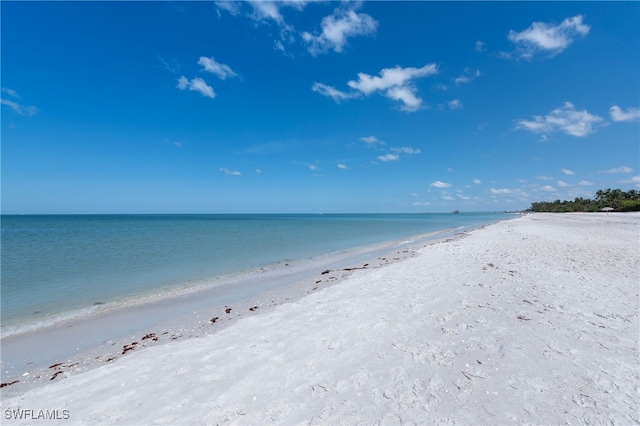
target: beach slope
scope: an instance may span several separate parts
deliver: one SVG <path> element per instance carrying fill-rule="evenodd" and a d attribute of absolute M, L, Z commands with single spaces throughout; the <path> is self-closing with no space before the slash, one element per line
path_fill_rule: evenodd
<path fill-rule="evenodd" d="M 4 424 L 34 424 L 34 420 L 15 417 L 57 414 L 60 420 L 40 421 L 36 424 L 566 424 L 639 424 L 640 361 L 639 356 L 640 214 L 535 214 L 497 223 L 419 249 L 417 256 L 384 266 L 359 271 L 333 286 L 323 288 L 299 300 L 243 319 L 215 334 L 134 351 L 109 364 L 30 391 L 2 402 Z"/>

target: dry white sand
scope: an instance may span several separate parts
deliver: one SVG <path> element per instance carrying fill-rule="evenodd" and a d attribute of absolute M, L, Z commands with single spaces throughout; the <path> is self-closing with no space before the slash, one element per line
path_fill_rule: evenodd
<path fill-rule="evenodd" d="M 535 214 L 485 227 L 447 241 L 423 247 L 418 256 L 380 268 L 358 271 L 345 280 L 296 301 L 243 319 L 215 334 L 135 351 L 107 365 L 28 392 L 2 402 L 2 423 L 47 424 L 47 420 L 13 420 L 17 409 L 32 410 L 27 416 L 48 415 L 40 410 L 58 410 L 59 424 L 454 424 L 640 424 L 639 294 L 640 278 L 640 214 Z"/>

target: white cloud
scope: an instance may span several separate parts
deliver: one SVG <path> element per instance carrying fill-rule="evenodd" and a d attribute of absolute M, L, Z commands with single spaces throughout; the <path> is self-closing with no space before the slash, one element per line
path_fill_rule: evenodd
<path fill-rule="evenodd" d="M 554 25 L 541 22 L 533 22 L 530 27 L 520 32 L 510 31 L 508 37 L 510 41 L 516 44 L 516 49 L 515 54 L 521 58 L 529 60 L 537 53 L 545 52 L 552 56 L 559 54 L 572 44 L 577 37 L 583 37 L 587 35 L 590 29 L 589 25 L 583 24 L 583 15 L 578 15 L 571 18 L 567 18 L 560 25 Z"/>
<path fill-rule="evenodd" d="M 283 41 L 290 44 L 296 40 L 294 36 L 295 30 L 293 26 L 286 23 L 281 12 L 281 7 L 291 7 L 301 11 L 309 1 L 303 0 L 274 1 L 270 0 L 251 0 L 247 2 L 252 6 L 253 10 L 249 17 L 258 22 L 267 23 L 270 21 L 274 22 L 279 28 L 279 37 L 281 41 L 274 41 L 274 48 L 281 51 L 287 56 L 284 46 Z"/>
<path fill-rule="evenodd" d="M 272 20 L 279 24 L 284 24 L 284 20 L 280 12 L 280 5 L 287 4 L 284 2 L 280 2 L 265 0 L 253 0 L 249 2 L 253 8 L 253 13 L 252 18 L 257 21 Z"/>
<path fill-rule="evenodd" d="M 224 168 L 220 168 L 219 170 L 224 173 L 231 176 L 239 176 L 242 174 L 238 171 L 234 171 Z"/>
<path fill-rule="evenodd" d="M 432 204 L 429 202 L 420 202 L 416 201 L 412 203 L 412 205 L 417 206 L 429 206 Z"/>
<path fill-rule="evenodd" d="M 629 108 L 624 112 L 619 106 L 615 105 L 610 108 L 609 112 L 612 120 L 617 122 L 626 121 L 640 121 L 640 109 L 636 108 Z"/>
<path fill-rule="evenodd" d="M 326 16 L 322 19 L 322 32 L 318 35 L 314 35 L 308 32 L 301 33 L 303 39 L 308 45 L 309 52 L 314 56 L 332 49 L 336 52 L 342 52 L 348 37 L 373 34 L 377 30 L 378 22 L 369 15 L 364 13 L 356 13 L 354 8 L 345 10 L 343 9 L 336 9 L 332 15 Z"/>
<path fill-rule="evenodd" d="M 575 174 L 572 170 L 563 168 L 561 170 L 564 174 L 569 175 L 575 175 Z"/>
<path fill-rule="evenodd" d="M 337 103 L 340 103 L 341 101 L 360 97 L 360 94 L 356 92 L 351 92 L 349 93 L 338 90 L 331 86 L 316 82 L 313 83 L 312 90 L 325 96 L 330 97 Z"/>
<path fill-rule="evenodd" d="M 240 2 L 232 1 L 216 1 L 215 4 L 218 9 L 224 10 L 229 13 L 233 16 L 236 16 L 240 14 L 241 3 Z M 219 11 L 218 14 L 220 15 Z"/>
<path fill-rule="evenodd" d="M 475 51 L 478 52 L 482 52 L 486 51 L 485 44 L 484 42 L 480 41 L 476 41 L 475 47 Z"/>
<path fill-rule="evenodd" d="M 255 169 L 255 173 L 256 173 L 260 174 L 264 172 L 260 169 Z"/>
<path fill-rule="evenodd" d="M 451 184 L 440 181 L 434 181 L 428 186 L 432 187 L 441 188 L 446 188 L 451 187 Z"/>
<path fill-rule="evenodd" d="M 449 108 L 453 110 L 462 108 L 463 106 L 461 101 L 457 99 L 452 99 L 448 104 Z"/>
<path fill-rule="evenodd" d="M 178 80 L 177 88 L 181 90 L 185 90 L 196 91 L 200 93 L 206 97 L 215 98 L 215 93 L 212 87 L 206 84 L 204 80 L 198 77 L 191 80 L 187 79 L 185 76 L 181 76 Z"/>
<path fill-rule="evenodd" d="M 554 178 L 550 176 L 543 176 L 539 175 L 535 177 L 538 179 L 543 180 L 554 180 Z"/>
<path fill-rule="evenodd" d="M 395 147 L 390 149 L 393 150 L 391 151 L 407 154 L 420 154 L 422 150 L 409 147 Z"/>
<path fill-rule="evenodd" d="M 474 184 L 481 184 L 482 182 L 478 179 L 477 178 L 472 181 Z"/>
<path fill-rule="evenodd" d="M 560 180 L 557 183 L 558 186 L 561 187 L 567 187 L 571 186 L 570 184 L 564 181 Z"/>
<path fill-rule="evenodd" d="M 436 64 L 428 64 L 420 68 L 411 67 L 405 68 L 399 67 L 382 69 L 379 76 L 372 76 L 365 73 L 358 73 L 358 81 L 350 81 L 347 83 L 349 87 L 360 91 L 366 95 L 369 95 L 378 90 L 383 91 L 392 88 L 399 88 L 406 87 L 409 82 L 414 79 L 435 74 L 438 72 Z"/>
<path fill-rule="evenodd" d="M 331 86 L 316 82 L 312 85 L 312 90 L 329 97 L 338 103 L 343 100 L 360 97 L 363 93 L 366 97 L 380 90 L 384 96 L 402 103 L 400 109 L 405 111 L 412 112 L 421 108 L 423 100 L 416 95 L 417 90 L 413 84 L 413 80 L 418 78 L 436 74 L 438 71 L 436 64 L 428 64 L 420 68 L 416 68 L 412 67 L 404 68 L 398 66 L 394 68 L 386 68 L 381 71 L 379 76 L 372 76 L 365 73 L 358 73 L 358 80 L 347 81 L 347 85 L 355 91 L 349 92 L 343 92 Z"/>
<path fill-rule="evenodd" d="M 594 126 L 604 120 L 600 117 L 590 114 L 585 110 L 577 111 L 572 103 L 566 102 L 559 108 L 555 109 L 545 116 L 534 116 L 534 120 L 530 121 L 522 119 L 517 121 L 517 129 L 527 130 L 534 133 L 548 133 L 560 131 L 573 136 L 583 137 L 595 131 Z"/>
<path fill-rule="evenodd" d="M 393 100 L 400 101 L 404 103 L 400 108 L 401 110 L 411 112 L 421 109 L 420 108 L 423 100 L 415 95 L 415 89 L 412 87 L 406 86 L 404 87 L 392 87 L 387 90 L 386 96 Z"/>
<path fill-rule="evenodd" d="M 514 190 L 503 188 L 499 189 L 491 188 L 490 191 L 493 194 L 499 195 L 512 194 L 514 193 Z"/>
<path fill-rule="evenodd" d="M 348 169 L 348 166 L 344 164 L 340 163 L 338 163 L 337 166 L 339 169 L 343 169 L 344 170 Z"/>
<path fill-rule="evenodd" d="M 393 100 L 399 101 L 403 103 L 401 109 L 408 111 L 416 111 L 422 106 L 422 99 L 415 95 L 417 90 L 413 84 L 413 80 L 419 78 L 436 74 L 438 71 L 436 64 L 428 64 L 420 68 L 410 67 L 405 68 L 399 67 L 382 69 L 379 76 L 374 76 L 364 73 L 358 73 L 358 80 L 352 80 L 347 82 L 348 86 L 368 96 L 375 92 L 380 91 L 387 97 Z"/>
<path fill-rule="evenodd" d="M 174 142 L 173 141 L 173 145 L 177 147 L 177 148 L 181 148 L 183 147 L 183 143 L 182 143 L 178 141 Z"/>
<path fill-rule="evenodd" d="M 584 186 L 590 186 L 594 184 L 595 183 L 588 181 L 585 180 L 578 182 L 579 185 Z"/>
<path fill-rule="evenodd" d="M 213 57 L 209 58 L 203 56 L 199 58 L 198 64 L 204 67 L 205 72 L 206 71 L 217 75 L 220 79 L 224 80 L 228 77 L 239 77 L 227 64 L 218 63 Z"/>
<path fill-rule="evenodd" d="M 556 191 L 556 188 L 553 187 L 548 185 L 546 185 L 539 188 L 537 189 L 539 190 L 547 192 L 552 192 Z"/>
<path fill-rule="evenodd" d="M 308 166 L 310 170 L 314 171 L 318 171 L 319 169 L 320 168 L 316 165 L 310 165 Z"/>
<path fill-rule="evenodd" d="M 399 160 L 399 156 L 395 154 L 387 154 L 376 157 L 379 158 L 377 159 L 384 162 L 395 161 Z"/>
<path fill-rule="evenodd" d="M 628 179 L 618 181 L 617 183 L 624 184 L 629 184 L 633 185 L 637 187 L 640 187 L 640 175 L 636 176 L 634 176 Z"/>
<path fill-rule="evenodd" d="M 369 136 L 367 137 L 361 137 L 360 140 L 361 141 L 367 144 L 370 144 L 383 143 L 376 138 L 378 137 L 373 136 Z"/>
<path fill-rule="evenodd" d="M 612 174 L 621 173 L 631 173 L 635 170 L 627 166 L 621 166 L 619 167 L 610 169 L 600 172 L 603 173 L 608 173 Z"/>

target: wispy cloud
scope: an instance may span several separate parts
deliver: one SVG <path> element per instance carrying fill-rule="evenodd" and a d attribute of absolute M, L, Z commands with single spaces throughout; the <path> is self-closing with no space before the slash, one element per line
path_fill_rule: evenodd
<path fill-rule="evenodd" d="M 204 67 L 204 71 L 212 73 L 219 77 L 220 79 L 224 80 L 228 77 L 238 77 L 237 73 L 234 72 L 228 65 L 217 62 L 213 57 L 205 57 L 203 56 L 199 58 L 198 64 Z"/>
<path fill-rule="evenodd" d="M 368 96 L 376 92 L 380 92 L 390 99 L 401 102 L 401 110 L 412 112 L 422 108 L 422 99 L 416 95 L 417 90 L 414 85 L 413 81 L 418 78 L 436 74 L 438 71 L 436 64 L 428 64 L 420 68 L 409 67 L 407 68 L 398 67 L 392 68 L 386 68 L 381 71 L 379 76 L 374 76 L 364 73 L 358 73 L 358 79 L 349 81 L 346 84 L 354 91 L 348 92 L 343 92 L 332 87 L 319 83 L 314 83 L 312 89 L 320 94 L 331 97 L 334 101 L 339 102 L 343 100 L 359 97 L 362 95 Z"/>
<path fill-rule="evenodd" d="M 441 188 L 447 188 L 451 187 L 451 184 L 436 180 L 429 185 L 430 187 Z"/>
<path fill-rule="evenodd" d="M 18 114 L 23 115 L 30 116 L 35 115 L 39 111 L 37 107 L 30 105 L 26 105 L 19 103 L 19 102 L 4 98 L 0 98 L 0 104 L 7 106 L 11 109 Z M 16 99 L 22 99 L 20 95 L 14 90 L 9 88 L 2 88 L 1 92 L 7 95 Z"/>
<path fill-rule="evenodd" d="M 22 99 L 15 90 L 8 88 L 3 88 L 5 87 L 1 88 L 1 92 L 6 94 L 13 98 Z"/>
<path fill-rule="evenodd" d="M 538 191 L 551 192 L 557 191 L 557 189 L 549 185 L 545 185 L 538 188 L 535 188 L 534 191 Z"/>
<path fill-rule="evenodd" d="M 466 68 L 464 74 L 456 78 L 455 79 L 454 81 L 456 85 L 466 84 L 471 82 L 476 78 L 480 76 L 481 76 L 481 71 L 477 70 L 473 73 L 470 68 Z"/>
<path fill-rule="evenodd" d="M 348 9 L 341 8 L 335 9 L 332 15 L 325 16 L 322 20 L 321 26 L 322 30 L 320 34 L 314 35 L 308 32 L 303 32 L 301 35 L 306 44 L 309 51 L 313 56 L 331 51 L 342 52 L 347 42 L 348 37 L 373 34 L 377 31 L 378 22 L 369 15 L 364 13 L 355 13 L 360 4 L 356 3 L 355 6 Z"/>
<path fill-rule="evenodd" d="M 399 155 L 395 154 L 384 154 L 386 155 L 377 156 L 378 160 L 385 162 L 393 161 L 397 161 L 400 159 Z"/>
<path fill-rule="evenodd" d="M 180 70 L 180 65 L 178 61 L 174 58 L 173 58 L 168 62 L 164 60 L 161 56 L 157 55 L 157 58 L 163 68 L 172 73 L 177 74 Z"/>
<path fill-rule="evenodd" d="M 492 188 L 491 187 L 490 192 L 491 194 L 498 195 L 513 194 L 515 191 L 511 189 L 503 188 L 498 189 Z"/>
<path fill-rule="evenodd" d="M 241 176 L 241 172 L 237 171 L 233 171 L 226 168 L 220 168 L 219 170 L 224 173 L 231 176 Z"/>
<path fill-rule="evenodd" d="M 241 2 L 231 1 L 216 1 L 215 3 L 216 7 L 220 10 L 224 10 L 233 16 L 239 15 L 241 11 Z M 218 12 L 219 16 L 220 14 L 219 10 Z"/>
<path fill-rule="evenodd" d="M 570 46 L 577 37 L 584 37 L 590 32 L 590 27 L 583 23 L 583 15 L 578 15 L 573 17 L 565 19 L 562 23 L 556 25 L 540 22 L 533 22 L 530 27 L 520 32 L 510 31 L 508 37 L 510 41 L 516 44 L 514 55 L 519 58 L 529 60 L 536 54 L 541 53 L 545 53 L 552 57 L 560 53 Z M 505 54 L 503 56 L 514 56 L 511 54 Z"/>
<path fill-rule="evenodd" d="M 178 80 L 177 88 L 181 90 L 185 90 L 196 91 L 202 94 L 203 96 L 208 97 L 213 99 L 216 95 L 212 87 L 208 85 L 202 78 L 198 77 L 191 80 L 187 79 L 185 76 L 181 76 Z"/>
<path fill-rule="evenodd" d="M 370 136 L 366 137 L 361 137 L 359 140 L 369 145 L 380 144 L 384 145 L 384 142 L 379 140 L 377 137 L 373 136 Z"/>
<path fill-rule="evenodd" d="M 560 108 L 555 109 L 545 116 L 535 116 L 533 121 L 521 119 L 517 121 L 517 129 L 526 130 L 535 133 L 551 133 L 559 131 L 577 137 L 583 137 L 595 131 L 595 125 L 604 121 L 601 117 L 589 113 L 585 110 L 580 111 L 576 110 L 573 104 L 569 102 L 565 102 Z"/>
<path fill-rule="evenodd" d="M 248 2 L 253 8 L 253 13 L 251 16 L 251 18 L 257 21 L 266 21 L 271 20 L 279 24 L 285 24 L 284 19 L 280 12 L 280 6 L 286 4 L 286 2 L 280 2 L 265 0 L 251 0 Z"/>
<path fill-rule="evenodd" d="M 599 172 L 602 173 L 615 174 L 620 173 L 631 173 L 635 170 L 633 168 L 626 166 L 621 166 L 619 167 L 610 169 Z"/>
<path fill-rule="evenodd" d="M 332 98 L 334 102 L 339 103 L 345 100 L 357 98 L 361 96 L 358 92 L 343 92 L 337 89 L 332 86 L 326 85 L 322 83 L 314 82 L 312 90 L 325 96 Z"/>
<path fill-rule="evenodd" d="M 351 80 L 346 84 L 352 88 L 360 91 L 366 95 L 369 95 L 376 91 L 383 91 L 392 88 L 398 88 L 407 87 L 410 82 L 415 79 L 435 74 L 438 72 L 436 64 L 428 64 L 420 68 L 411 67 L 403 68 L 398 66 L 394 68 L 386 68 L 380 71 L 380 76 L 372 76 L 365 73 L 358 73 L 358 81 Z"/>
<path fill-rule="evenodd" d="M 457 99 L 452 99 L 454 100 L 449 101 L 448 105 L 450 109 L 454 110 L 463 108 L 463 105 L 461 101 Z"/>
<path fill-rule="evenodd" d="M 572 170 L 564 168 L 562 168 L 561 171 L 566 175 L 575 175 L 575 174 Z"/>
<path fill-rule="evenodd" d="M 627 108 L 626 112 L 619 107 L 620 106 L 615 105 L 610 108 L 609 112 L 612 120 L 617 122 L 630 121 L 640 121 L 640 109 L 636 108 Z"/>
<path fill-rule="evenodd" d="M 348 170 L 348 166 L 342 163 L 338 163 L 336 166 L 340 169 L 346 170 L 347 168 Z"/>
<path fill-rule="evenodd" d="M 628 179 L 621 180 L 616 183 L 624 184 L 628 184 L 633 185 L 637 187 L 640 187 L 640 175 L 636 176 L 634 176 Z"/>
<path fill-rule="evenodd" d="M 391 151 L 406 154 L 420 154 L 421 150 L 416 148 L 408 147 L 395 147 L 391 148 Z"/>
<path fill-rule="evenodd" d="M 585 186 L 589 186 L 594 185 L 594 183 L 589 181 L 583 180 L 579 182 L 578 181 L 578 185 Z"/>
<path fill-rule="evenodd" d="M 248 16 L 256 22 L 266 23 L 273 22 L 279 27 L 279 40 L 274 41 L 274 49 L 281 51 L 286 55 L 289 55 L 285 48 L 285 43 L 292 44 L 297 40 L 295 36 L 296 32 L 294 27 L 286 22 L 281 12 L 281 8 L 286 7 L 302 10 L 311 1 L 304 0 L 274 1 L 270 0 L 249 0 L 248 2 L 254 11 Z"/>
<path fill-rule="evenodd" d="M 476 178 L 475 180 L 474 178 L 472 182 L 475 184 L 481 184 L 482 182 L 478 179 Z"/>
<path fill-rule="evenodd" d="M 484 42 L 480 41 L 476 41 L 475 47 L 475 51 L 478 52 L 482 52 L 486 51 L 485 44 Z"/>

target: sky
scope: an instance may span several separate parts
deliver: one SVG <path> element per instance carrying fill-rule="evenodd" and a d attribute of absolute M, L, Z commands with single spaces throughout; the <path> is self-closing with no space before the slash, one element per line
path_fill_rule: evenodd
<path fill-rule="evenodd" d="M 640 2 L 316 2 L 298 0 L 286 2 L 261 1 L 231 2 L 1 2 L 1 91 L 2 214 L 113 213 L 393 213 L 520 210 L 530 207 L 531 202 L 593 197 L 600 188 L 640 189 Z"/>

